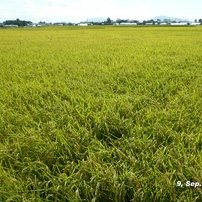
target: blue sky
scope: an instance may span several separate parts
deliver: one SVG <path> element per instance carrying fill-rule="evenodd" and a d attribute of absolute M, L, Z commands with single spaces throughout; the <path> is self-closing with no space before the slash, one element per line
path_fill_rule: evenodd
<path fill-rule="evenodd" d="M 18 18 L 22 20 L 29 20 L 33 22 L 45 21 L 48 22 L 75 22 L 84 21 L 90 18 L 109 17 L 114 20 L 118 18 L 128 19 L 145 20 L 161 15 L 165 15 L 171 17 L 182 18 L 191 20 L 198 19 L 202 18 L 202 14 L 201 10 L 202 6 L 202 0 L 135 0 L 77 0 L 0 0 L 0 23 L 8 19 L 14 19 Z"/>

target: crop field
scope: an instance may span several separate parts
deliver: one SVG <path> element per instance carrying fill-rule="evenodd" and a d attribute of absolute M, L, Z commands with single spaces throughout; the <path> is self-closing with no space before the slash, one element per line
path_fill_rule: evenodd
<path fill-rule="evenodd" d="M 0 29 L 0 184 L 0 202 L 136 202 L 167 202 L 202 202 L 202 27 L 113 27 L 101 26 L 99 27 L 48 27 L 32 28 Z"/>

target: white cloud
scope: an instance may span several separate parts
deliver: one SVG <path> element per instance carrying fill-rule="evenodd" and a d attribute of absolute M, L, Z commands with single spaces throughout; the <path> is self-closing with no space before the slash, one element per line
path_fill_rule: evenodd
<path fill-rule="evenodd" d="M 184 0 L 183 7 L 183 11 L 181 8 L 182 4 L 173 0 L 164 3 L 160 0 L 155 0 L 151 3 L 147 0 L 126 0 L 124 1 L 114 0 L 61 0 L 0 0 L 0 21 L 8 19 L 14 19 L 18 18 L 23 19 L 30 20 L 34 22 L 43 21 L 59 22 L 60 21 L 80 21 L 95 17 L 109 17 L 113 19 L 121 18 L 126 19 L 148 19 L 153 17 L 157 15 L 163 15 L 161 14 L 172 16 L 181 16 L 185 19 L 187 15 L 197 18 L 196 15 L 201 18 L 200 5 L 202 1 L 196 0 L 198 4 L 194 4 Z M 196 12 L 191 14 L 186 10 L 195 10 Z M 176 9 L 173 9 L 173 5 L 175 5 Z"/>
<path fill-rule="evenodd" d="M 69 4 L 70 3 L 64 0 L 45 0 L 43 1 L 45 6 L 51 6 L 49 7 L 55 6 L 59 7 L 64 6 L 68 6 Z"/>
<path fill-rule="evenodd" d="M 43 20 L 59 21 L 57 20 L 64 21 L 72 21 L 70 20 L 76 21 L 85 20 L 89 18 L 96 17 L 107 17 L 112 15 L 114 10 L 116 10 L 116 1 L 114 0 L 105 0 L 96 2 L 92 0 L 85 0 L 81 1 L 77 0 L 72 1 L 58 0 L 44 0 L 41 5 L 40 9 L 38 11 L 37 16 L 46 16 L 46 19 Z M 54 19 L 52 19 L 52 16 L 54 16 Z"/>
<path fill-rule="evenodd" d="M 150 4 L 146 3 L 140 3 L 139 5 L 138 3 L 137 9 L 138 11 L 142 11 L 146 12 L 147 11 L 151 8 Z"/>
<path fill-rule="evenodd" d="M 0 0 L 0 4 L 1 10 L 5 11 L 0 13 L 0 19 L 3 18 L 17 18 L 31 20 L 35 22 L 42 21 L 50 21 L 54 22 L 59 21 L 78 21 L 85 20 L 89 18 L 98 17 L 109 17 L 113 19 L 122 18 L 134 18 L 138 15 L 144 16 L 143 12 L 148 11 L 149 7 L 149 4 L 139 3 L 141 4 L 135 4 L 134 1 L 130 0 L 126 3 L 124 2 L 120 2 L 116 0 L 101 0 L 99 1 L 91 0 L 37 0 L 33 1 L 29 0 L 8 0 L 2 4 Z M 8 9 L 11 11 L 7 11 L 6 8 Z"/>
<path fill-rule="evenodd" d="M 20 0 L 21 3 L 26 4 L 27 4 L 27 5 L 31 3 L 29 0 Z"/>

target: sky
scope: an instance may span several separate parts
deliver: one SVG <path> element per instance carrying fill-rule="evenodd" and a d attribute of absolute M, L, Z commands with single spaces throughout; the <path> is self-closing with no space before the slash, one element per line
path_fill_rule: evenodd
<path fill-rule="evenodd" d="M 202 14 L 201 10 L 202 6 L 202 0 L 134 0 L 0 0 L 0 22 L 7 20 L 14 20 L 18 18 L 21 20 L 28 20 L 36 23 L 40 21 L 53 22 L 75 22 L 86 21 L 87 19 L 104 17 L 105 18 L 109 17 L 113 20 L 116 20 L 118 18 L 125 19 L 144 20 L 148 20 L 153 18 L 157 16 L 163 15 L 171 17 L 187 19 L 193 21 L 202 18 Z"/>

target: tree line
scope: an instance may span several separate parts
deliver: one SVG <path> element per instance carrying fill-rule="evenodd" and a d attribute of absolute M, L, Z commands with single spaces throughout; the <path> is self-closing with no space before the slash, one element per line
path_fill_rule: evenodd
<path fill-rule="evenodd" d="M 131 20 L 119 19 L 119 18 L 115 21 L 111 20 L 111 18 L 109 17 L 103 22 L 87 22 L 95 25 L 112 25 L 114 23 L 127 23 L 127 22 L 140 24 L 140 21 L 135 20 Z M 5 25 L 5 26 L 14 25 L 20 27 L 28 26 L 34 24 L 31 21 L 21 20 L 18 18 L 15 20 L 7 20 L 2 23 L 4 24 L 0 24 L 0 28 L 1 27 Z M 141 24 L 144 24 L 143 25 L 147 23 L 153 24 L 157 23 L 152 19 L 150 20 L 144 20 Z M 58 23 L 51 24 L 53 23 L 48 23 L 40 21 L 38 24 L 39 25 L 47 24 L 50 25 L 57 25 Z M 64 25 L 74 25 L 74 23 L 61 23 Z M 197 19 L 193 22 L 198 22 L 202 24 L 202 19 L 197 20 Z M 61 24 L 60 22 L 59 24 Z"/>
<path fill-rule="evenodd" d="M 32 24 L 32 22 L 31 21 L 27 21 L 18 19 L 14 20 L 7 20 L 2 23 L 5 25 L 13 25 L 22 26 L 26 26 L 30 24 Z"/>

